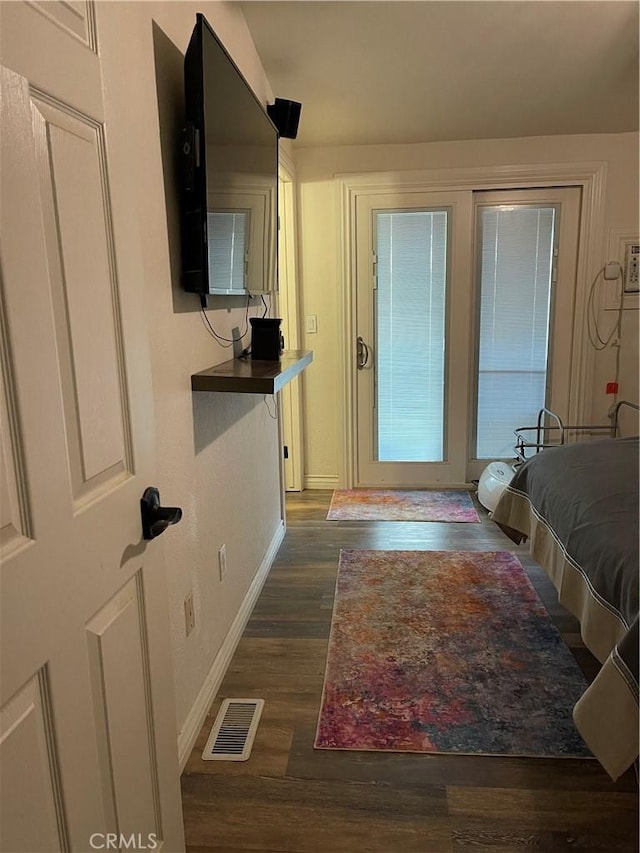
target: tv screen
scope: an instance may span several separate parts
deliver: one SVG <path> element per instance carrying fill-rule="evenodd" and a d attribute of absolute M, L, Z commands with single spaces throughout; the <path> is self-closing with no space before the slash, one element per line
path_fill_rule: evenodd
<path fill-rule="evenodd" d="M 197 14 L 196 23 L 185 57 L 185 104 L 187 125 L 182 140 L 183 166 L 182 243 L 183 289 L 203 295 L 243 295 L 264 293 L 275 289 L 276 267 L 278 154 L 278 133 L 274 124 L 202 14 Z"/>

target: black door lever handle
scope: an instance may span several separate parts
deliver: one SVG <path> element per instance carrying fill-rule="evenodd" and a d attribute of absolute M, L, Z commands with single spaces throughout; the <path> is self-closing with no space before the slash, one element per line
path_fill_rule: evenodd
<path fill-rule="evenodd" d="M 147 487 L 141 499 L 141 510 L 143 537 L 146 541 L 157 537 L 166 530 L 168 526 L 178 523 L 182 517 L 182 510 L 178 507 L 163 507 L 160 503 L 160 495 L 157 487 Z"/>

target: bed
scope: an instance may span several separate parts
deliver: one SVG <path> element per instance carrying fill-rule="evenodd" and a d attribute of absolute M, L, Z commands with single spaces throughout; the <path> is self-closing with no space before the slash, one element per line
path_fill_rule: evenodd
<path fill-rule="evenodd" d="M 492 517 L 516 542 L 528 537 L 530 551 L 555 584 L 560 602 L 579 620 L 584 643 L 603 666 L 573 709 L 574 722 L 588 746 L 614 781 L 620 776 L 638 757 L 638 658 L 639 472 L 638 437 L 628 438 L 606 438 L 548 447 L 522 462 L 498 503 Z"/>

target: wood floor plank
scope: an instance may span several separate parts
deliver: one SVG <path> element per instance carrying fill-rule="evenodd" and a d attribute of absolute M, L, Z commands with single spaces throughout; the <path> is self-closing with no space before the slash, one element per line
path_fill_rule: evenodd
<path fill-rule="evenodd" d="M 363 850 L 384 853 L 392 851 L 411 853 L 450 853 L 452 849 L 444 787 L 396 791 L 389 786 L 349 781 L 328 782 L 287 777 L 283 779 L 228 776 L 198 776 L 183 785 L 183 801 L 185 805 L 185 831 L 191 845 L 217 850 L 221 844 L 244 850 L 317 851 L 324 853 L 352 853 Z M 216 805 L 214 815 L 210 806 L 214 801 Z M 219 826 L 223 820 L 223 835 Z"/>
<path fill-rule="evenodd" d="M 581 641 L 577 620 L 562 608 L 550 580 L 522 546 L 515 546 L 479 507 L 481 524 L 458 524 L 325 521 L 332 491 L 309 491 L 287 497 L 287 534 L 185 769 L 182 784 L 188 853 L 258 851 L 262 853 L 358 853 L 362 851 L 440 853 L 508 853 L 533 848 L 543 853 L 569 850 L 637 853 L 638 782 L 632 769 L 614 784 L 594 759 L 557 759 L 448 755 L 423 755 L 315 750 L 313 746 L 322 690 L 339 555 L 342 548 L 418 550 L 506 550 L 516 553 L 559 631 L 588 678 L 595 676 L 599 665 Z M 199 758 L 222 698 L 265 698 L 265 708 L 249 761 L 236 763 L 204 762 Z"/>
<path fill-rule="evenodd" d="M 566 849 L 558 846 L 563 842 L 569 848 L 608 850 L 638 850 L 637 826 L 633 822 L 637 812 L 637 794 L 601 792 L 596 799 L 590 792 L 573 791 L 459 787 L 448 786 L 447 793 L 450 815 L 457 831 L 465 831 L 468 835 L 474 827 L 484 833 L 490 825 L 492 833 L 507 838 L 551 834 L 554 838 L 554 849 Z"/>
<path fill-rule="evenodd" d="M 610 792 L 615 791 L 634 791 L 633 774 L 615 783 L 611 782 L 595 759 L 581 758 L 566 759 L 552 758 L 516 758 L 505 756 L 470 756 L 446 754 L 408 754 L 356 751 L 315 750 L 313 746 L 317 719 L 317 712 L 310 724 L 298 724 L 294 733 L 287 773 L 294 776 L 329 779 L 349 778 L 364 781 L 384 781 L 394 785 L 471 785 L 479 787 L 506 787 L 548 790 L 581 790 Z"/>

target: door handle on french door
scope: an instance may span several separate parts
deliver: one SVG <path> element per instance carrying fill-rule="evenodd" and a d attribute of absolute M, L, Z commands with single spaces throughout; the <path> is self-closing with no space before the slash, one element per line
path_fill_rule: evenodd
<path fill-rule="evenodd" d="M 362 370 L 368 364 L 370 355 L 370 349 L 361 336 L 357 336 L 357 366 L 358 370 Z"/>

